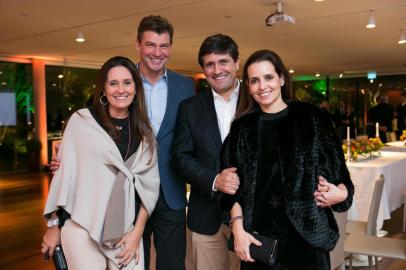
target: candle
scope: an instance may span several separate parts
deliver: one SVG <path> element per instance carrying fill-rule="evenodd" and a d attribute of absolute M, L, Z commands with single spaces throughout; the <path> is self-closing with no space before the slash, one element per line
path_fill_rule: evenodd
<path fill-rule="evenodd" d="M 351 127 L 347 126 L 347 143 L 351 142 L 350 141 L 350 128 Z"/>
<path fill-rule="evenodd" d="M 375 134 L 376 138 L 379 138 L 379 124 L 380 123 L 376 122 L 376 136 Z"/>

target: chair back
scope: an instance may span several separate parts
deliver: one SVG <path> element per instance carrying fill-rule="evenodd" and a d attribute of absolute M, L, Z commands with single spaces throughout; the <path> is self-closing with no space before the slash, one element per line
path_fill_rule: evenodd
<path fill-rule="evenodd" d="M 347 216 L 348 216 L 347 212 L 340 213 L 334 212 L 334 214 L 339 230 L 340 237 L 335 247 L 330 253 L 330 259 L 331 269 L 335 269 L 344 264 L 345 260 L 344 245 L 345 238 L 346 236 Z"/>
<path fill-rule="evenodd" d="M 377 219 L 383 190 L 384 184 L 384 176 L 380 175 L 379 179 L 375 182 L 375 184 L 371 202 L 368 218 L 366 234 L 369 235 L 376 236 L 377 232 Z"/>

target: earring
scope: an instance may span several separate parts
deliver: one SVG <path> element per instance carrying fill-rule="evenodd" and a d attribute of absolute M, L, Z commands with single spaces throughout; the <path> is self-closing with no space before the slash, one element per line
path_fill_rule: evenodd
<path fill-rule="evenodd" d="M 105 106 L 109 104 L 109 103 L 106 96 L 103 94 L 104 95 L 100 96 L 99 100 L 101 104 Z M 104 98 L 106 99 L 103 99 Z"/>
<path fill-rule="evenodd" d="M 284 86 L 284 82 L 281 82 L 281 86 Z"/>

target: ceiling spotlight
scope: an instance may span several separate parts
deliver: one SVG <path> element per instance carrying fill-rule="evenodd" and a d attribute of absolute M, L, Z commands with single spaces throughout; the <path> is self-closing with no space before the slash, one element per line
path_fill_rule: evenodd
<path fill-rule="evenodd" d="M 406 42 L 406 37 L 404 32 L 402 28 L 400 31 L 400 38 L 398 42 L 398 44 L 405 44 Z"/>
<path fill-rule="evenodd" d="M 292 74 L 295 72 L 293 68 L 292 67 L 289 69 L 289 73 Z"/>
<path fill-rule="evenodd" d="M 81 31 L 79 31 L 76 38 L 76 42 L 81 43 L 85 42 L 85 37 L 83 32 Z"/>
<path fill-rule="evenodd" d="M 315 77 L 320 77 L 320 73 L 318 71 L 315 75 Z"/>
<path fill-rule="evenodd" d="M 343 76 L 342 72 L 340 75 L 339 73 L 339 78 L 342 78 Z"/>
<path fill-rule="evenodd" d="M 370 80 L 371 85 L 374 81 L 373 79 L 370 79 Z"/>
<path fill-rule="evenodd" d="M 375 19 L 373 13 L 373 12 L 371 9 L 369 12 L 368 22 L 366 26 L 366 28 L 370 28 L 369 29 L 377 27 L 376 26 Z"/>
<path fill-rule="evenodd" d="M 59 74 L 58 77 L 60 79 L 61 79 L 65 76 L 63 74 Z"/>

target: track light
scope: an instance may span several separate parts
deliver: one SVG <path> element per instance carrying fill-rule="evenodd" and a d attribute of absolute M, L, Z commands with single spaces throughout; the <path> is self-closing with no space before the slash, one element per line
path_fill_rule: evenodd
<path fill-rule="evenodd" d="M 76 42 L 82 43 L 85 42 L 85 38 L 84 33 L 80 30 L 77 35 L 76 40 Z"/>
<path fill-rule="evenodd" d="M 404 32 L 402 28 L 400 31 L 400 38 L 398 42 L 398 44 L 405 44 L 406 42 L 406 37 Z"/>
<path fill-rule="evenodd" d="M 375 18 L 374 17 L 373 12 L 371 9 L 369 12 L 368 22 L 366 26 L 366 28 L 372 29 L 370 28 L 375 28 L 376 26 Z"/>

